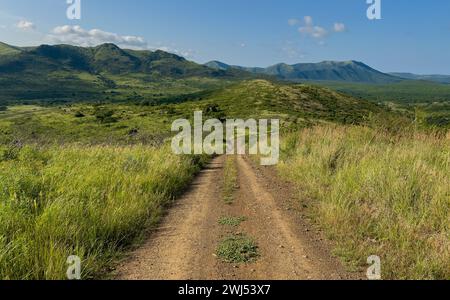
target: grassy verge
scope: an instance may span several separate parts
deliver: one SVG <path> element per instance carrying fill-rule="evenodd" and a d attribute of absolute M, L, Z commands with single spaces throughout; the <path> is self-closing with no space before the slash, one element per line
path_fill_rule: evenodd
<path fill-rule="evenodd" d="M 223 190 L 222 192 L 223 196 L 223 200 L 228 204 L 232 204 L 234 201 L 234 192 L 239 188 L 238 181 L 238 173 L 236 163 L 236 158 L 233 156 L 227 156 L 226 161 L 224 167 Z"/>
<path fill-rule="evenodd" d="M 98 276 L 121 251 L 138 237 L 146 227 L 153 225 L 158 221 L 165 206 L 188 184 L 203 162 L 199 157 L 180 157 L 173 155 L 169 148 L 165 147 L 159 149 L 140 146 L 119 147 L 107 146 L 69 146 L 42 148 L 27 146 L 20 148 L 0 147 L 0 279 L 65 279 L 67 267 L 66 261 L 69 255 L 78 255 L 82 260 L 82 275 L 84 279 Z"/>
<path fill-rule="evenodd" d="M 309 199 L 314 217 L 325 229 L 329 236 L 337 242 L 336 253 L 355 265 L 365 265 L 368 256 L 377 255 L 382 258 L 383 279 L 450 279 L 450 188 L 449 182 L 450 166 L 450 136 L 442 137 L 412 133 L 406 133 L 394 135 L 362 127 L 341 127 L 325 126 L 305 130 L 286 139 L 284 146 L 284 160 L 280 166 L 280 171 L 298 185 L 303 194 L 301 199 Z"/>

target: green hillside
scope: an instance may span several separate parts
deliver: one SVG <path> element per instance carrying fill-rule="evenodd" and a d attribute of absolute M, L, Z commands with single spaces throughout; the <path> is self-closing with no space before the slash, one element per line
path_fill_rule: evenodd
<path fill-rule="evenodd" d="M 125 101 L 133 99 L 137 101 L 141 100 L 158 102 L 171 101 L 174 96 L 181 96 L 223 86 L 230 81 L 252 77 L 249 73 L 237 70 L 216 70 L 194 63 L 174 54 L 161 51 L 142 51 L 124 50 L 112 44 L 105 44 L 95 47 L 87 48 L 64 45 L 51 46 L 47 45 L 22 49 L 2 44 L 0 48 L 0 87 L 2 91 L 0 98 L 0 104 L 15 103 L 61 103 L 79 101 Z"/>
<path fill-rule="evenodd" d="M 0 55 L 8 55 L 15 54 L 22 51 L 20 48 L 14 47 L 1 42 L 0 43 Z"/>
<path fill-rule="evenodd" d="M 298 84 L 290 85 L 282 85 L 263 80 L 251 80 L 239 83 L 199 96 L 189 97 L 183 102 L 155 106 L 136 102 L 93 104 L 74 103 L 66 106 L 13 106 L 4 112 L 0 112 L 0 143 L 9 143 L 16 140 L 42 143 L 67 142 L 103 143 L 112 141 L 120 143 L 160 143 L 170 135 L 172 121 L 181 118 L 192 119 L 194 111 L 203 110 L 206 118 L 280 118 L 283 130 L 294 129 L 321 123 L 359 124 L 369 119 L 371 115 L 382 114 L 390 114 L 384 107 L 362 100 L 356 99 L 327 89 Z"/>
<path fill-rule="evenodd" d="M 297 117 L 300 121 L 324 120 L 335 121 L 343 123 L 358 123 L 371 113 L 379 113 L 385 111 L 385 108 L 363 100 L 356 99 L 346 95 L 324 88 L 314 87 L 301 84 L 280 84 L 265 80 L 253 80 L 240 83 L 212 93 L 208 98 L 202 101 L 218 105 L 228 116 L 245 118 L 254 117 L 268 117 L 277 116 L 283 119 L 296 120 Z"/>

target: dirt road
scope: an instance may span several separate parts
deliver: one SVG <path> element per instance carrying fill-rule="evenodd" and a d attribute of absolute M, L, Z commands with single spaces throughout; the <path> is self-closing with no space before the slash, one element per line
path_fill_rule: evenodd
<path fill-rule="evenodd" d="M 190 279 L 194 280 L 213 279 L 235 280 L 272 279 L 354 279 L 356 275 L 345 272 L 340 263 L 330 255 L 329 249 L 318 232 L 302 218 L 302 211 L 291 187 L 275 178 L 273 171 L 255 166 L 244 157 L 236 157 L 237 164 L 239 187 L 236 191 L 233 204 L 226 204 L 222 198 L 221 187 L 225 157 L 218 157 L 197 177 L 191 188 L 168 213 L 161 224 L 160 228 L 150 235 L 146 243 L 134 252 L 116 269 L 116 279 Z M 258 245 L 259 257 L 255 262 L 239 264 L 224 262 L 216 256 L 216 249 L 221 239 L 236 231 L 244 233 L 254 239 Z M 221 225 L 217 222 L 223 216 L 237 216 L 247 218 L 237 229 Z"/>

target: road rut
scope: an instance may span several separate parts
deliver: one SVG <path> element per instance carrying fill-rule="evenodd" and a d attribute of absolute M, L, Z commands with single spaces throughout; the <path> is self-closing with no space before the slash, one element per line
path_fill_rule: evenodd
<path fill-rule="evenodd" d="M 273 172 L 267 173 L 256 167 L 247 157 L 236 156 L 239 187 L 235 193 L 233 204 L 226 204 L 222 197 L 223 168 L 226 157 L 222 156 L 214 159 L 199 175 L 194 181 L 190 189 L 176 203 L 170 210 L 157 229 L 149 236 L 147 241 L 119 265 L 115 273 L 115 278 L 121 280 L 242 280 L 319 279 L 354 279 L 356 275 L 346 272 L 340 263 L 329 254 L 329 248 L 321 243 L 322 238 L 306 223 L 302 221 L 295 208 L 297 202 L 293 191 L 277 181 Z M 236 264 L 224 262 L 215 255 L 220 240 L 233 233 L 244 233 L 254 239 L 258 246 L 259 258 L 252 263 Z M 217 220 L 227 216 L 243 217 L 247 218 L 237 229 L 220 225 Z"/>

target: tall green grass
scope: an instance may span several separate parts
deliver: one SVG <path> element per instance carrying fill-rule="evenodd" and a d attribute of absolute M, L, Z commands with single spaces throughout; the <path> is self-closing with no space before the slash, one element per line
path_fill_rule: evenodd
<path fill-rule="evenodd" d="M 165 206 L 187 185 L 204 160 L 198 157 L 181 157 L 173 155 L 168 146 L 159 149 L 140 146 L 121 147 L 103 146 L 80 146 L 74 145 L 41 149 L 31 146 L 20 148 L 0 148 L 0 279 L 65 279 L 67 267 L 66 261 L 69 255 L 78 255 L 82 260 L 82 278 L 98 277 L 116 256 L 139 236 L 145 228 L 155 224 L 159 219 Z"/>
<path fill-rule="evenodd" d="M 395 134 L 362 127 L 337 127 L 331 125 L 305 130 L 284 140 L 284 161 L 280 165 L 280 171 L 300 187 L 301 197 L 311 208 L 312 215 L 337 244 L 336 254 L 344 258 L 355 266 L 364 266 L 369 255 L 379 255 L 382 260 L 383 279 L 450 279 L 450 136 L 436 136 L 410 132 Z"/>

